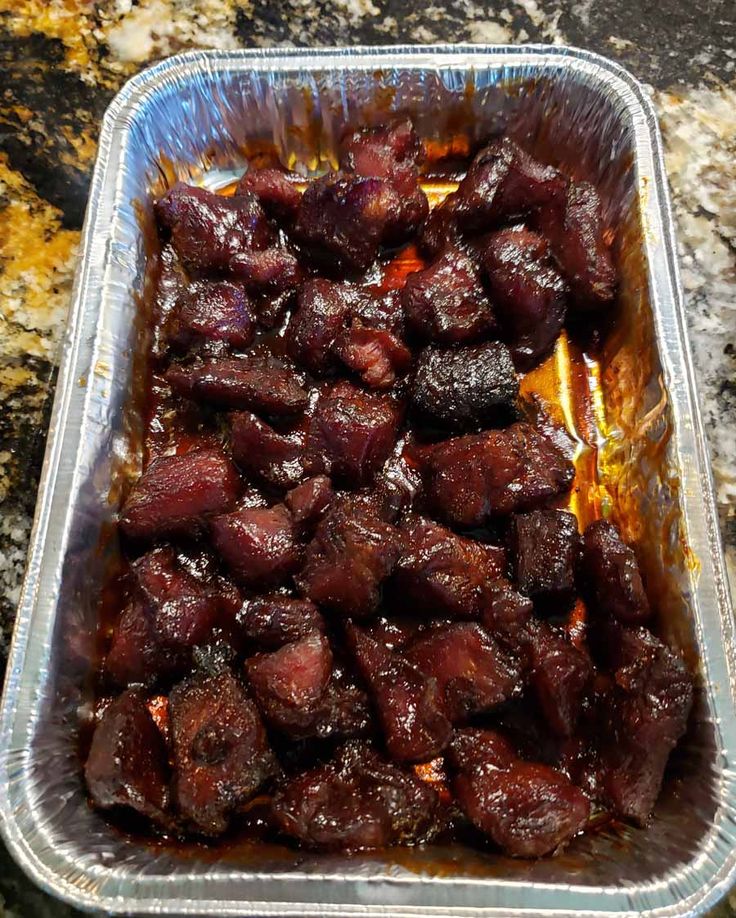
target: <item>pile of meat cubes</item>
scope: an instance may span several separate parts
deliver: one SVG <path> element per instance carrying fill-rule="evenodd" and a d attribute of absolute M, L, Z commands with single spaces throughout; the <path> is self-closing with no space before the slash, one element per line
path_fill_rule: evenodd
<path fill-rule="evenodd" d="M 617 283 L 595 188 L 539 163 L 508 138 L 495 140 L 477 154 L 456 190 L 431 211 L 419 181 L 420 142 L 407 121 L 356 131 L 342 143 L 340 168 L 304 185 L 277 165 L 251 166 L 230 197 L 179 182 L 154 204 L 162 245 L 154 336 L 147 459 L 121 510 L 119 526 L 127 562 L 102 678 L 103 695 L 84 774 L 96 807 L 134 810 L 165 834 L 211 837 L 235 831 L 256 804 L 270 837 L 315 849 L 355 850 L 467 837 L 512 856 L 536 857 L 560 850 L 601 811 L 643 826 L 653 810 L 669 755 L 686 728 L 693 686 L 681 659 L 648 630 L 650 608 L 634 553 L 611 522 L 598 520 L 580 534 L 575 516 L 563 509 L 575 475 L 567 435 L 519 399 L 519 376 L 547 356 L 566 322 L 611 311 Z M 393 286 L 380 282 L 381 270 L 408 244 L 418 247 L 421 267 Z"/>

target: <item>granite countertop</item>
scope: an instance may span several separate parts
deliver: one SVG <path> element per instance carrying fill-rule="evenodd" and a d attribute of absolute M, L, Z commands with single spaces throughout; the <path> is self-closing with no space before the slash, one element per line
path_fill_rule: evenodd
<path fill-rule="evenodd" d="M 59 355 L 101 116 L 111 98 L 128 77 L 155 60 L 185 49 L 255 47 L 454 42 L 572 44 L 603 53 L 628 67 L 651 89 L 664 131 L 668 171 L 673 193 L 692 347 L 717 484 L 719 508 L 732 582 L 736 586 L 736 6 L 731 0 L 666 0 L 646 5 L 637 0 L 497 0 L 448 0 L 444 6 L 393 0 L 0 0 L 0 59 L 4 76 L 0 99 L 0 395 L 4 409 L 0 415 L 0 672 L 4 666 L 23 571 Z M 10 862 L 0 844 L 0 916 L 32 918 L 77 914 L 34 889 Z"/>

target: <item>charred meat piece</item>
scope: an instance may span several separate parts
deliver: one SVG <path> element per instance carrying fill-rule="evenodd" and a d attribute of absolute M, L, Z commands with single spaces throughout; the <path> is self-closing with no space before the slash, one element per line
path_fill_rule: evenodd
<path fill-rule="evenodd" d="M 335 367 L 335 358 L 332 350 L 334 342 L 346 326 L 359 295 L 356 287 L 345 283 L 338 283 L 316 277 L 305 282 L 299 290 L 297 308 L 291 318 L 287 332 L 287 346 L 290 356 L 316 376 L 323 375 Z"/>
<path fill-rule="evenodd" d="M 318 402 L 311 422 L 308 440 L 310 450 L 323 457 L 325 469 L 335 481 L 354 487 L 370 485 L 394 448 L 402 416 L 402 409 L 398 402 L 388 395 L 364 391 L 347 382 L 338 382 L 323 393 Z"/>
<path fill-rule="evenodd" d="M 410 646 L 402 651 L 407 660 L 415 665 L 423 674 L 436 682 L 445 714 L 452 723 L 465 722 L 470 715 L 491 709 L 512 695 L 520 685 L 520 672 L 518 666 L 478 624 L 466 622 L 451 624 L 419 636 Z"/>
<path fill-rule="evenodd" d="M 357 271 L 366 270 L 375 259 L 381 245 L 401 221 L 403 213 L 401 197 L 391 183 L 381 179 L 339 172 L 328 174 L 310 183 L 302 197 L 294 230 L 295 234 L 317 261 L 332 269 Z"/>
<path fill-rule="evenodd" d="M 358 499 L 344 499 L 334 502 L 326 516 L 319 524 L 314 537 L 307 547 L 305 564 L 297 579 L 300 591 L 315 603 L 341 615 L 362 618 L 374 613 L 380 601 L 382 584 L 391 573 L 399 555 L 400 547 L 397 530 L 384 521 L 373 508 Z"/>
<path fill-rule="evenodd" d="M 324 515 L 335 496 L 330 479 L 323 475 L 319 475 L 305 481 L 288 492 L 285 497 L 285 503 L 291 513 L 295 524 L 301 531 L 310 532 Z"/>
<path fill-rule="evenodd" d="M 553 441 L 528 423 L 519 422 L 506 429 L 458 437 L 433 446 L 424 454 L 423 477 L 426 494 L 434 509 L 449 523 L 462 527 L 480 526 L 491 517 L 533 508 L 568 490 L 574 477 L 573 465 Z"/>
<path fill-rule="evenodd" d="M 177 672 L 182 661 L 161 644 L 157 634 L 153 609 L 141 596 L 136 595 L 125 604 L 113 633 L 111 645 L 105 661 L 105 674 L 116 686 L 123 687 L 137 683 L 150 686 L 160 679 L 169 677 Z"/>
<path fill-rule="evenodd" d="M 288 596 L 283 594 L 274 594 L 263 596 L 257 596 L 246 600 L 238 614 L 238 622 L 246 638 L 266 650 L 277 649 L 290 642 L 297 641 L 315 631 L 319 632 L 325 629 L 324 620 L 316 607 L 311 601 Z"/>
<path fill-rule="evenodd" d="M 461 431 L 507 421 L 512 417 L 519 390 L 519 383 L 508 348 L 500 342 L 489 342 L 447 350 L 429 346 L 421 353 L 411 391 L 411 405 L 421 418 L 435 425 Z"/>
<path fill-rule="evenodd" d="M 281 831 L 311 848 L 345 851 L 368 849 L 401 844 L 406 845 L 424 842 L 432 835 L 439 801 L 435 791 L 412 774 L 384 760 L 370 747 L 362 743 L 353 742 L 345 745 L 331 762 L 298 776 L 276 794 L 273 803 L 273 814 Z"/>
<path fill-rule="evenodd" d="M 244 289 L 225 281 L 210 282 L 198 281 L 190 284 L 178 302 L 178 307 L 166 326 L 167 336 L 172 347 L 178 350 L 185 350 L 196 342 L 210 343 L 215 342 L 238 348 L 245 348 L 253 341 L 255 330 L 254 309 Z"/>
<path fill-rule="evenodd" d="M 504 338 L 509 343 L 515 360 L 520 369 L 529 370 L 552 348 L 560 333 L 566 316 L 568 290 L 565 282 L 557 271 L 548 255 L 548 244 L 544 237 L 523 228 L 497 231 L 482 242 L 482 261 Z"/>
<path fill-rule="evenodd" d="M 300 429 L 291 433 L 282 433 L 250 412 L 238 412 L 232 416 L 231 429 L 231 441 L 233 457 L 241 468 L 266 484 L 279 489 L 293 488 L 302 480 L 306 473 L 306 466 L 310 464 L 306 452 L 305 435 Z"/>
<path fill-rule="evenodd" d="M 452 726 L 442 710 L 443 702 L 436 681 L 424 674 L 401 655 L 390 650 L 353 624 L 346 625 L 347 640 L 362 678 L 366 684 L 373 699 L 389 755 L 393 760 L 420 762 L 427 761 L 438 755 L 451 739 Z"/>
<path fill-rule="evenodd" d="M 558 736 L 567 737 L 572 736 L 578 721 L 586 691 L 591 681 L 593 673 L 592 663 L 587 652 L 575 647 L 565 635 L 544 622 L 535 621 L 529 628 L 529 638 L 526 644 L 526 654 L 530 672 L 530 682 L 549 728 Z"/>
<path fill-rule="evenodd" d="M 227 827 L 230 816 L 246 803 L 268 778 L 275 773 L 277 766 L 256 707 L 231 672 L 225 670 L 213 675 L 198 673 L 179 684 L 171 692 L 169 706 L 175 773 L 174 790 L 175 802 L 180 813 L 199 832 L 209 835 L 220 835 Z"/>
<path fill-rule="evenodd" d="M 297 540 L 291 515 L 282 504 L 271 508 L 253 508 L 236 511 L 213 519 L 211 523 L 211 533 L 215 547 L 235 576 L 248 587 L 260 588 L 277 586 L 298 570 L 302 559 L 302 549 Z"/>
<path fill-rule="evenodd" d="M 527 513 L 514 515 L 511 520 L 509 535 L 509 549 L 517 586 L 522 593 L 546 602 L 556 601 L 564 605 L 573 599 L 575 592 L 575 576 L 580 553 L 581 541 L 578 530 L 576 517 L 572 513 L 554 510 L 536 510 Z"/>
<path fill-rule="evenodd" d="M 210 402 L 225 407 L 250 410 L 270 416 L 292 416 L 303 412 L 308 403 L 308 395 L 298 375 L 290 366 L 270 355 L 255 352 L 239 357 L 223 357 L 206 359 L 189 365 L 172 365 L 164 376 L 176 394 L 199 401 Z"/>
<path fill-rule="evenodd" d="M 646 621 L 651 613 L 634 550 L 623 542 L 615 525 L 607 521 L 599 520 L 590 524 L 585 531 L 583 540 L 582 573 L 592 612 L 610 615 L 625 624 L 636 624 Z"/>
<path fill-rule="evenodd" d="M 483 288 L 479 271 L 469 257 L 458 248 L 446 249 L 428 268 L 409 275 L 401 295 L 408 329 L 419 338 L 443 344 L 454 344 L 479 340 L 495 330 L 496 321 L 492 307 Z"/>
<path fill-rule="evenodd" d="M 407 371 L 411 363 L 411 352 L 396 334 L 387 330 L 368 326 L 359 320 L 354 320 L 351 324 L 334 342 L 334 352 L 346 367 L 356 373 L 367 387 L 378 389 L 390 389 L 399 377 Z"/>
<path fill-rule="evenodd" d="M 610 621 L 603 628 L 602 642 L 613 676 L 614 686 L 607 700 L 608 717 L 605 730 L 608 740 L 604 742 L 602 754 L 604 793 L 616 814 L 644 826 L 650 817 L 661 788 L 664 772 L 670 753 L 685 732 L 693 698 L 693 682 L 681 659 L 644 628 L 631 629 Z"/>
<path fill-rule="evenodd" d="M 477 618 L 485 605 L 485 589 L 488 582 L 496 580 L 505 569 L 505 554 L 503 549 L 460 536 L 439 524 L 411 513 L 403 521 L 400 528 L 402 543 L 401 554 L 392 579 L 392 591 L 398 602 L 409 604 L 423 615 L 444 614 L 459 618 Z"/>
<path fill-rule="evenodd" d="M 515 757 L 504 739 L 487 731 L 459 731 L 451 748 L 451 757 L 459 768 L 453 783 L 458 802 L 473 824 L 492 839 L 506 854 L 516 857 L 535 858 L 559 849 L 585 828 L 590 812 L 589 800 L 564 775 L 545 765 L 523 761 Z"/>
<path fill-rule="evenodd" d="M 601 309 L 612 302 L 616 286 L 616 274 L 609 249 L 605 241 L 600 198 L 595 188 L 588 183 L 570 183 L 565 198 L 552 201 L 540 208 L 536 220 L 539 230 L 549 241 L 551 249 L 560 268 L 571 289 L 573 306 L 579 313 Z"/>
<path fill-rule="evenodd" d="M 164 456 L 151 461 L 130 492 L 121 510 L 120 525 L 127 536 L 138 539 L 151 539 L 174 533 L 190 533 L 196 531 L 205 515 L 225 512 L 234 505 L 241 490 L 240 478 L 232 462 L 218 449 L 193 449 L 184 455 Z"/>
<path fill-rule="evenodd" d="M 301 192 L 283 169 L 275 167 L 255 168 L 250 167 L 244 174 L 237 185 L 236 195 L 255 195 L 267 215 L 283 225 L 289 226 L 296 218 L 302 196 Z"/>
<path fill-rule="evenodd" d="M 166 821 L 163 812 L 169 808 L 169 790 L 168 755 L 162 735 L 153 720 L 146 705 L 144 695 L 137 689 L 128 689 L 108 705 L 95 728 L 85 768 L 85 778 L 90 795 L 95 805 L 104 809 L 120 806 L 128 807 L 156 821 Z"/>
<path fill-rule="evenodd" d="M 459 195 L 455 192 L 450 194 L 437 206 L 432 209 L 424 223 L 419 240 L 420 249 L 428 255 L 434 257 L 440 254 L 444 250 L 450 248 L 457 248 L 463 241 L 456 211 Z"/>
<path fill-rule="evenodd" d="M 484 601 L 480 617 L 480 621 L 484 628 L 506 648 L 517 651 L 526 635 L 526 631 L 534 612 L 532 600 L 515 590 L 508 581 L 501 578 L 485 585 L 483 597 Z"/>

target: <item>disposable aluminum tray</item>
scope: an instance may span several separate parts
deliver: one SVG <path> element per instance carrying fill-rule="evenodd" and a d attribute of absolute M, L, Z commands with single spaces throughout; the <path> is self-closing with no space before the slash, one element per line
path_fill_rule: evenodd
<path fill-rule="evenodd" d="M 42 888 L 83 908 L 118 913 L 286 916 L 579 915 L 627 914 L 678 915 L 701 913 L 729 888 L 736 868 L 734 632 L 714 507 L 712 484 L 688 349 L 661 143 L 654 113 L 645 91 L 628 73 L 605 59 L 579 50 L 555 47 L 441 46 L 189 53 L 169 59 L 131 80 L 118 95 L 104 118 L 28 563 L 5 688 L 0 737 L 0 815 L 3 835 L 15 859 Z M 152 224 L 150 198 L 177 176 L 219 185 L 261 144 L 275 144 L 286 161 L 314 169 L 330 156 L 343 123 L 355 124 L 376 108 L 409 112 L 425 140 L 468 145 L 502 129 L 522 139 L 527 147 L 600 185 L 608 219 L 617 225 L 622 311 L 600 361 L 607 427 L 598 449 L 598 470 L 639 551 L 659 613 L 659 632 L 684 652 L 698 679 L 697 702 L 689 734 L 675 756 L 651 828 L 585 835 L 560 857 L 527 863 L 461 848 L 408 849 L 362 856 L 317 855 L 264 845 L 230 854 L 206 849 L 175 850 L 123 835 L 88 806 L 80 777 L 77 741 L 79 723 L 90 716 L 98 596 L 115 541 L 108 539 L 123 484 L 137 467 L 140 420 L 128 409 L 141 341 L 136 314 L 146 276 L 147 244 Z"/>

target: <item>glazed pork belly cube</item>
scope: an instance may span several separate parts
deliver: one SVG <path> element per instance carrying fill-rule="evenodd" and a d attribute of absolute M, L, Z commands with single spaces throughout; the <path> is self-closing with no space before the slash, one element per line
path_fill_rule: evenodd
<path fill-rule="evenodd" d="M 310 450 L 323 458 L 325 470 L 336 482 L 355 487 L 369 486 L 395 447 L 403 412 L 401 405 L 389 395 L 365 391 L 343 380 L 333 385 L 322 394 L 316 406 L 311 422 L 308 442 Z"/>
<path fill-rule="evenodd" d="M 439 801 L 435 790 L 412 773 L 382 759 L 370 746 L 355 741 L 345 745 L 330 762 L 298 776 L 278 791 L 274 798 L 272 810 L 277 825 L 282 832 L 308 847 L 342 852 L 420 843 L 427 840 L 434 832 Z"/>
<path fill-rule="evenodd" d="M 492 306 L 484 290 L 479 270 L 467 254 L 457 247 L 445 250 L 428 268 L 409 275 L 401 295 L 408 330 L 421 339 L 449 345 L 474 341 L 490 335 L 496 328 L 496 320 Z"/>
<path fill-rule="evenodd" d="M 229 670 L 213 674 L 196 673 L 175 687 L 170 694 L 169 707 L 174 766 L 174 798 L 178 811 L 194 830 L 207 835 L 218 835 L 226 830 L 231 815 L 243 807 L 277 769 L 277 762 L 271 750 L 257 709 L 239 682 Z"/>
<path fill-rule="evenodd" d="M 266 650 L 275 650 L 286 644 L 297 641 L 313 632 L 325 631 L 325 621 L 317 608 L 311 601 L 278 593 L 253 597 L 246 600 L 238 614 L 238 623 L 244 636 L 260 648 Z"/>
<path fill-rule="evenodd" d="M 318 475 L 303 482 L 288 492 L 285 497 L 285 503 L 292 515 L 295 524 L 301 531 L 311 532 L 324 515 L 331 504 L 335 496 L 330 479 L 324 475 Z"/>
<path fill-rule="evenodd" d="M 411 390 L 411 406 L 421 419 L 438 426 L 460 431 L 488 426 L 512 418 L 519 391 L 519 383 L 509 349 L 501 342 L 487 342 L 453 349 L 443 349 L 431 346 L 421 352 Z"/>
<path fill-rule="evenodd" d="M 292 358 L 314 375 L 322 376 L 335 367 L 336 361 L 332 346 L 347 324 L 359 295 L 355 286 L 319 278 L 306 281 L 299 289 L 296 309 L 290 320 L 287 332 L 287 349 Z"/>
<path fill-rule="evenodd" d="M 543 236 L 523 228 L 500 230 L 484 239 L 481 245 L 481 258 L 504 339 L 509 343 L 516 362 L 520 369 L 529 370 L 552 348 L 560 333 L 566 317 L 568 290 L 566 283 L 556 269 L 548 253 L 548 243 Z"/>
<path fill-rule="evenodd" d="M 231 197 L 216 194 L 205 189 L 178 182 L 154 205 L 158 222 L 170 230 L 173 245 L 179 257 L 188 269 L 222 271 L 237 277 L 251 290 L 276 292 L 296 286 L 302 276 L 295 255 L 278 244 L 276 236 L 256 196 L 247 192 Z"/>
<path fill-rule="evenodd" d="M 184 351 L 195 343 L 213 344 L 217 343 L 236 348 L 244 348 L 252 343 L 255 332 L 255 317 L 253 305 L 245 291 L 236 285 L 226 281 L 198 281 L 189 285 L 180 298 L 174 313 L 166 324 L 167 339 L 174 349 Z"/>
<path fill-rule="evenodd" d="M 389 649 L 352 623 L 348 623 L 346 630 L 347 641 L 361 676 L 373 700 L 389 756 L 396 761 L 426 762 L 438 755 L 451 739 L 452 727 L 443 710 L 443 699 L 435 679 L 427 676 L 400 654 Z"/>
<path fill-rule="evenodd" d="M 643 826 L 648 822 L 661 788 L 665 768 L 671 752 L 685 732 L 693 699 L 693 681 L 682 660 L 644 628 L 630 628 L 608 621 L 600 637 L 609 668 L 613 675 L 613 687 L 607 700 L 606 738 L 602 744 L 603 786 L 605 796 L 616 814 Z"/>
<path fill-rule="evenodd" d="M 575 592 L 575 581 L 581 546 L 576 517 L 572 513 L 555 510 L 535 510 L 530 512 L 512 516 L 509 531 L 509 552 L 514 572 L 515 582 L 521 592 L 545 603 L 556 602 L 563 607 L 574 599 Z"/>
<path fill-rule="evenodd" d="M 504 549 L 459 536 L 440 524 L 414 514 L 410 514 L 401 522 L 401 554 L 392 577 L 392 592 L 397 604 L 410 603 L 421 615 L 444 614 L 458 618 L 477 618 L 485 605 L 485 590 L 488 583 L 497 579 L 505 570 L 505 554 Z"/>
<path fill-rule="evenodd" d="M 118 807 L 130 808 L 157 822 L 167 822 L 164 814 L 170 803 L 168 755 L 164 740 L 147 707 L 145 697 L 139 689 L 129 689 L 111 702 L 104 711 L 95 728 L 85 768 L 85 779 L 93 804 L 103 809 Z"/>
<path fill-rule="evenodd" d="M 184 397 L 229 408 L 250 410 L 267 416 L 280 417 L 297 415 L 303 412 L 308 403 L 308 394 L 302 384 L 302 380 L 292 367 L 269 354 L 253 351 L 246 355 L 235 357 L 217 357 L 197 361 L 189 365 L 174 364 L 166 371 L 165 378 L 175 393 Z"/>
<path fill-rule="evenodd" d="M 447 756 L 455 772 L 453 786 L 458 802 L 470 821 L 506 854 L 514 857 L 535 858 L 559 850 L 584 829 L 590 814 L 590 804 L 585 795 L 562 774 L 546 765 L 520 760 L 505 737 L 492 731 L 469 729 L 457 732 Z"/>
<path fill-rule="evenodd" d="M 286 172 L 282 168 L 268 166 L 263 168 L 249 168 L 241 178 L 237 186 L 236 195 L 255 195 L 266 214 L 284 226 L 290 226 L 296 218 L 301 200 L 302 193 Z"/>
<path fill-rule="evenodd" d="M 574 309 L 581 313 L 599 310 L 612 304 L 616 288 L 616 275 L 609 248 L 605 241 L 600 199 L 597 190 L 589 183 L 570 183 L 565 198 L 552 200 L 540 208 L 536 217 L 536 224 L 539 230 L 548 240 L 552 251 L 563 275 L 569 284 Z"/>
<path fill-rule="evenodd" d="M 493 517 L 533 508 L 569 490 L 574 476 L 574 467 L 558 446 L 547 436 L 528 423 L 519 422 L 506 429 L 468 435 L 448 440 L 429 448 L 423 456 L 422 469 L 426 495 L 433 508 L 444 520 L 458 527 L 479 527 Z"/>
<path fill-rule="evenodd" d="M 198 448 L 181 455 L 163 456 L 151 461 L 132 489 L 121 510 L 120 525 L 125 534 L 134 539 L 153 539 L 176 533 L 195 533 L 205 516 L 226 511 L 234 505 L 241 490 L 241 482 L 235 466 L 218 448 Z"/>
<path fill-rule="evenodd" d="M 390 389 L 399 377 L 406 373 L 411 363 L 411 352 L 396 334 L 388 330 L 369 327 L 359 320 L 354 320 L 348 329 L 341 333 L 334 345 L 334 352 L 346 367 L 357 375 L 367 387 L 381 390 Z"/>
<path fill-rule="evenodd" d="M 361 618 L 374 614 L 380 602 L 382 585 L 391 573 L 399 556 L 400 544 L 397 530 L 382 519 L 376 508 L 358 498 L 344 498 L 334 502 L 326 516 L 319 524 L 312 540 L 307 547 L 304 566 L 297 578 L 297 584 L 304 595 L 317 604 L 338 615 Z"/>
<path fill-rule="evenodd" d="M 404 241 L 417 231 L 426 217 L 429 209 L 426 196 L 419 186 L 419 174 L 417 164 L 421 151 L 421 145 L 410 121 L 404 120 L 399 122 L 359 130 L 344 138 L 341 145 L 340 165 L 343 170 L 363 176 L 384 179 L 395 189 L 400 199 L 400 211 L 393 222 L 387 225 L 384 238 L 387 243 L 394 244 Z"/>
<path fill-rule="evenodd" d="M 304 478 L 311 463 L 307 454 L 305 433 L 301 428 L 283 434 L 251 412 L 237 412 L 231 416 L 231 444 L 233 457 L 243 471 L 255 477 L 258 481 L 277 489 L 292 489 Z"/>
<path fill-rule="evenodd" d="M 177 675 L 183 661 L 160 641 L 156 630 L 155 611 L 137 592 L 125 604 L 113 631 L 111 645 L 105 661 L 104 669 L 106 677 L 119 688 L 138 683 L 148 686 Z"/>
<path fill-rule="evenodd" d="M 450 624 L 421 635 L 402 651 L 403 655 L 425 675 L 436 682 L 444 713 L 452 723 L 465 722 L 471 715 L 490 710 L 513 695 L 520 686 L 520 673 L 518 664 L 476 623 L 465 622 Z"/>
<path fill-rule="evenodd" d="M 271 508 L 247 508 L 214 518 L 211 522 L 210 529 L 214 546 L 236 578 L 246 586 L 252 588 L 268 588 L 280 585 L 299 569 L 303 554 L 302 547 L 298 541 L 291 514 L 282 504 Z"/>
<path fill-rule="evenodd" d="M 632 548 L 624 543 L 616 526 L 608 521 L 599 520 L 592 523 L 586 528 L 583 540 L 582 575 L 591 610 L 595 614 L 609 615 L 625 624 L 638 624 L 646 621 L 650 616 L 650 607 L 644 588 L 636 556 Z"/>

